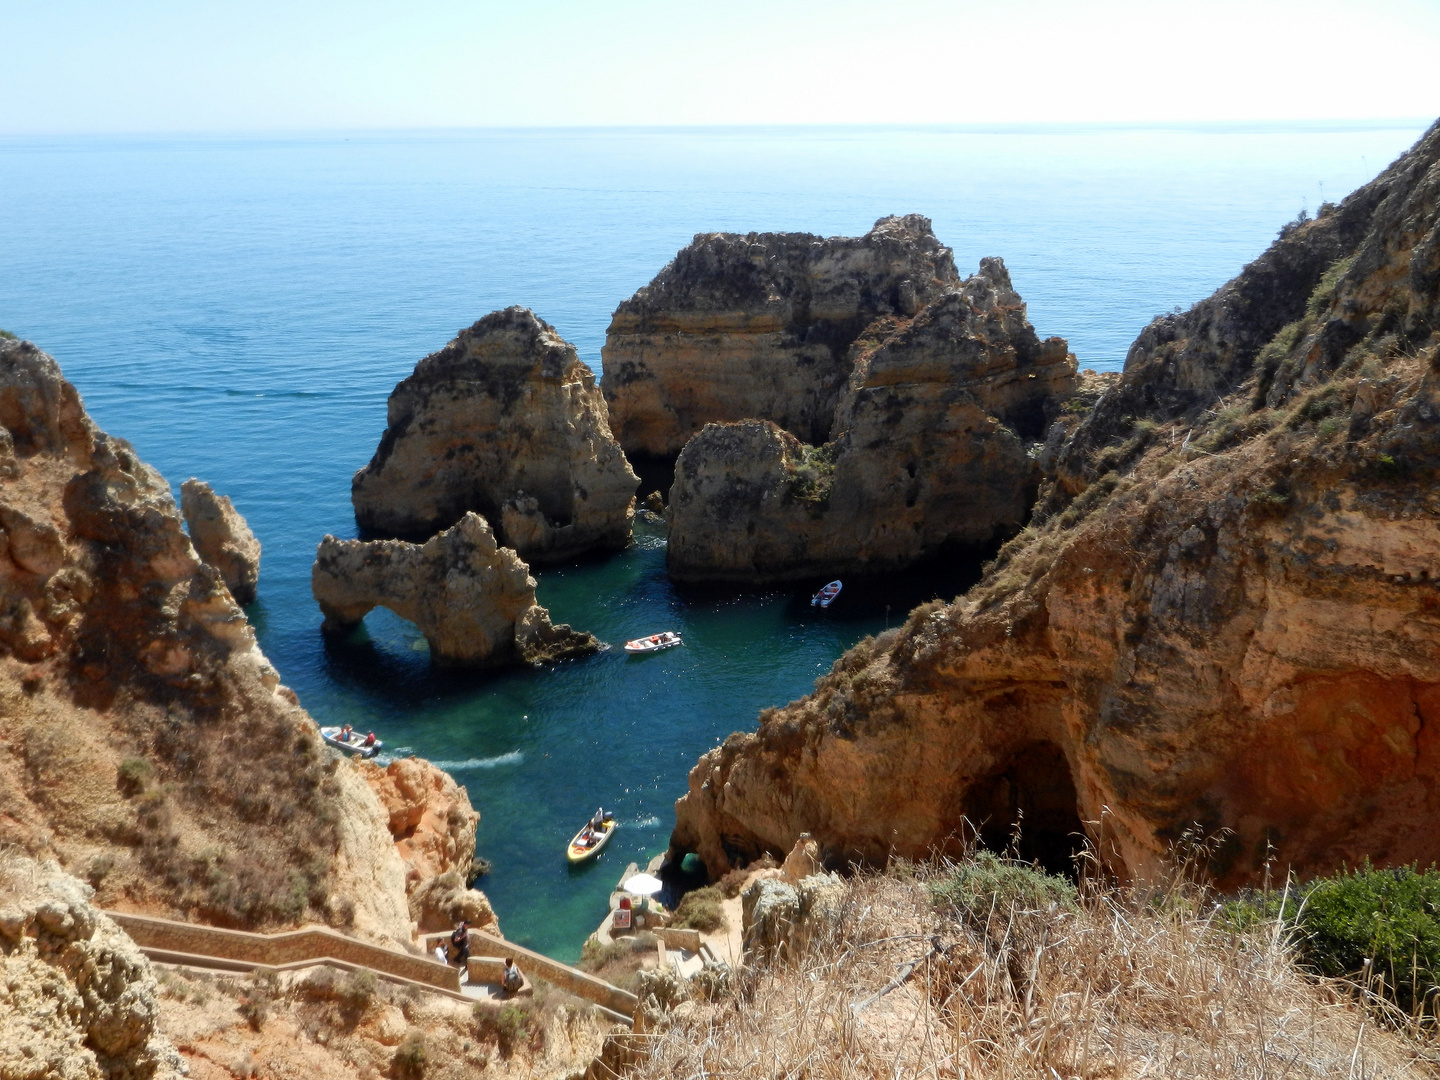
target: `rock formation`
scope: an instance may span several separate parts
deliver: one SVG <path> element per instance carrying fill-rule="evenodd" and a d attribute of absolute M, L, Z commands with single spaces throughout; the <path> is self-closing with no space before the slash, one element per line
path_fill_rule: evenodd
<path fill-rule="evenodd" d="M 863 329 L 882 316 L 910 317 L 939 294 L 960 284 L 950 251 L 934 237 L 929 219 L 916 215 L 882 218 L 866 236 L 822 238 L 804 233 L 701 234 L 613 316 L 602 354 L 604 391 L 614 432 L 628 455 L 673 457 L 705 424 L 767 418 L 807 443 L 824 443 L 852 366 L 846 354 Z"/>
<path fill-rule="evenodd" d="M 494 912 L 484 893 L 466 886 L 473 867 L 479 814 L 471 806 L 467 793 L 450 775 L 423 759 L 407 758 L 393 760 L 384 768 L 372 762 L 359 763 L 365 777 L 389 814 L 389 828 L 405 866 L 411 918 L 420 933 L 450 928 L 461 918 L 468 920 L 473 928 L 501 934 Z"/>
<path fill-rule="evenodd" d="M 765 850 L 778 855 L 808 830 L 832 864 L 929 854 L 978 829 L 982 842 L 1002 845 L 1019 821 L 1024 851 L 1059 869 L 1084 835 L 1115 871 L 1147 877 L 1193 830 L 1219 838 L 1210 865 L 1222 885 L 1258 881 L 1270 857 L 1277 871 L 1323 872 L 1362 862 L 1428 864 L 1440 857 L 1440 648 L 1440 527 L 1440 334 L 1440 124 L 1382 176 L 1312 222 L 1297 225 L 1211 299 L 1147 327 L 1131 351 L 1124 374 L 1056 452 L 1057 470 L 1034 524 L 1004 548 L 985 579 L 957 602 L 919 607 L 903 627 L 851 649 L 806 699 L 762 715 L 759 732 L 735 735 L 701 759 L 678 806 L 673 853 L 698 850 L 714 875 Z"/>
<path fill-rule="evenodd" d="M 504 543 L 531 561 L 564 559 L 591 549 L 622 548 L 629 542 L 637 480 L 611 433 L 606 406 L 590 370 L 554 329 L 525 308 L 514 307 L 485 316 L 438 352 L 424 358 L 390 395 L 386 430 L 370 463 L 353 477 L 352 500 L 360 527 L 393 536 L 425 537 L 456 523 L 468 511 L 484 515 Z"/>
<path fill-rule="evenodd" d="M 198 558 L 166 482 L 123 442 L 97 430 L 56 363 L 28 342 L 0 341 L 0 717 L 0 845 L 56 861 L 97 888 L 97 904 L 216 924 L 261 929 L 322 920 L 379 940 L 409 943 L 411 930 L 404 865 L 388 827 L 389 815 L 355 764 L 326 751 L 314 723 L 257 647 L 253 631 L 217 569 Z"/>
<path fill-rule="evenodd" d="M 94 892 L 50 862 L 43 864 L 22 856 L 6 855 L 0 865 L 0 1077 L 70 1080 L 176 1080 L 187 1073 L 178 1053 L 160 1029 L 157 985 L 148 961 L 116 924 L 88 903 Z"/>
<path fill-rule="evenodd" d="M 832 419 L 834 440 L 816 449 L 766 421 L 709 426 L 687 444 L 677 462 L 669 509 L 668 571 L 675 580 L 771 580 L 903 567 L 954 544 L 980 545 L 1023 525 L 1038 478 L 1025 444 L 1042 436 L 1046 420 L 1077 385 L 1076 364 L 1063 339 L 1038 340 L 1001 259 L 986 259 L 961 288 L 938 297 L 911 319 L 885 319 L 869 327 L 851 351 L 851 382 Z"/>
<path fill-rule="evenodd" d="M 397 540 L 343 541 L 327 535 L 320 544 L 312 571 L 312 591 L 325 617 L 324 628 L 328 633 L 346 633 L 379 605 L 416 624 L 428 641 L 434 663 L 455 666 L 495 666 L 514 662 L 537 663 L 588 654 L 600 648 L 593 635 L 550 624 L 549 613 L 535 603 L 536 583 L 515 551 L 499 546 L 487 521 L 474 512 L 467 512 L 458 523 L 421 545 Z"/>
<path fill-rule="evenodd" d="M 181 509 L 193 544 L 201 559 L 218 570 L 227 587 L 238 604 L 247 605 L 255 600 L 259 574 L 261 545 L 227 496 L 217 495 L 207 483 L 191 478 L 182 485 Z"/>

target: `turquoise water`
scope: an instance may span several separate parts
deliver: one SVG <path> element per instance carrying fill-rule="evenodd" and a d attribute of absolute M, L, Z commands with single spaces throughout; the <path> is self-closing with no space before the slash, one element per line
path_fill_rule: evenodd
<path fill-rule="evenodd" d="M 663 850 L 689 766 L 729 731 L 753 727 L 758 710 L 800 696 L 847 645 L 900 619 L 911 604 L 962 589 L 974 567 L 957 560 L 891 582 L 855 583 L 827 614 L 805 604 L 808 587 L 762 593 L 676 589 L 663 576 L 663 538 L 647 525 L 627 553 L 540 573 L 540 598 L 556 616 L 613 642 L 662 629 L 683 629 L 687 646 L 640 659 L 615 650 L 549 670 L 472 676 L 432 672 L 417 631 L 381 611 L 351 641 L 325 643 L 307 581 L 321 535 L 354 535 L 348 479 L 369 457 L 384 425 L 384 398 L 420 357 L 489 310 L 521 302 L 554 324 L 595 368 L 609 314 L 699 230 L 783 229 L 857 235 L 884 213 L 925 212 L 966 273 L 985 255 L 1002 254 L 1041 334 L 1066 335 L 1084 365 L 1116 368 L 1134 335 L 1154 314 L 1204 297 L 1267 244 L 1284 221 L 1369 179 L 1421 134 L 1421 124 L 1241 129 L 563 131 L 262 139 L 122 139 L 0 140 L 0 324 L 55 354 L 101 426 L 128 439 L 175 484 L 195 474 L 232 496 L 265 545 L 259 599 L 250 612 L 266 652 L 318 721 L 352 724 L 451 768 L 483 815 L 478 844 L 495 869 L 483 882 L 511 938 L 572 959 L 625 863 Z M 564 843 L 599 802 L 615 810 L 624 827 L 597 865 L 571 872 L 563 860 Z"/>

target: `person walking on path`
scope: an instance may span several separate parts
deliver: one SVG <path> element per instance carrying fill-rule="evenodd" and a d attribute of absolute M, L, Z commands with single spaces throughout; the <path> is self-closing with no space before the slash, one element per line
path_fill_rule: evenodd
<path fill-rule="evenodd" d="M 469 936 L 468 921 L 462 919 L 451 935 L 450 940 L 455 956 L 455 963 L 463 969 L 467 966 L 470 944 Z"/>

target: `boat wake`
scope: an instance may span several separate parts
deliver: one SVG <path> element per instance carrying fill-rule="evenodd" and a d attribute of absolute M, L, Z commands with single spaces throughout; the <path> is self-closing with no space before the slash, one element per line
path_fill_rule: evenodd
<path fill-rule="evenodd" d="M 525 759 L 522 751 L 516 750 L 498 756 L 483 758 L 472 758 L 461 760 L 435 760 L 431 763 L 445 771 L 450 772 L 469 770 L 489 769 L 518 764 Z"/>
<path fill-rule="evenodd" d="M 654 815 L 641 819 L 637 819 L 627 823 L 630 827 L 637 828 L 651 828 L 659 825 L 660 821 L 659 817 Z"/>

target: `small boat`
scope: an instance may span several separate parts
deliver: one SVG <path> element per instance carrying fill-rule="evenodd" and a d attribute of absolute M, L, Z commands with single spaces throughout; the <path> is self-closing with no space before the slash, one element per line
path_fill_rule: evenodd
<path fill-rule="evenodd" d="M 627 641 L 624 646 L 626 652 L 636 654 L 653 652 L 683 644 L 680 633 L 667 631 L 658 634 L 643 638 Z"/>
<path fill-rule="evenodd" d="M 608 842 L 616 830 L 617 824 L 612 815 L 606 814 L 599 830 L 593 830 L 588 822 L 572 839 L 567 848 L 567 858 L 572 864 L 586 861 L 598 855 Z"/>
<path fill-rule="evenodd" d="M 353 730 L 342 735 L 342 727 L 320 727 L 321 736 L 328 745 L 363 758 L 372 758 L 378 754 L 384 745 L 382 741 L 378 739 L 366 746 L 367 736 Z"/>
<path fill-rule="evenodd" d="M 841 581 L 837 579 L 827 584 L 814 595 L 811 600 L 811 606 L 816 606 L 827 609 L 840 593 L 843 586 Z"/>

